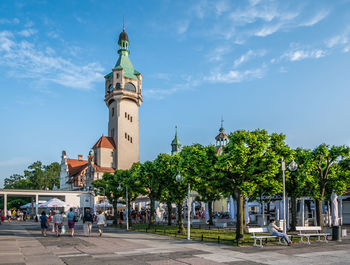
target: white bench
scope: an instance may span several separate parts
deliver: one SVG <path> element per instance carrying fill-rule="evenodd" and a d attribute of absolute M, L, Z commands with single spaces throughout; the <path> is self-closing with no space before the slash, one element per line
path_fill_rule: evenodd
<path fill-rule="evenodd" d="M 322 230 L 320 226 L 311 226 L 307 227 L 303 226 L 297 226 L 296 229 L 297 230 L 299 234 L 297 235 L 301 237 L 301 243 L 304 243 L 303 238 L 306 237 L 307 239 L 307 244 L 310 244 L 310 237 L 315 236 L 319 237 L 318 238 L 318 241 L 328 242 L 327 237 L 328 236 L 331 234 L 327 233 L 321 233 L 321 229 Z M 324 237 L 324 240 L 321 240 L 321 237 Z M 312 232 L 310 233 L 305 233 L 307 232 Z"/>
<path fill-rule="evenodd" d="M 259 233 L 269 233 L 267 227 L 262 227 L 258 228 L 248 228 L 248 232 L 253 234 L 254 235 L 250 237 L 255 240 L 253 246 L 259 247 L 263 247 L 262 242 L 263 239 L 270 238 L 278 238 L 279 242 L 279 244 L 283 244 L 281 240 L 283 239 L 280 237 L 268 235 L 261 235 L 257 236 L 254 234 Z M 260 242 L 259 246 L 256 242 L 257 238 Z"/>
<path fill-rule="evenodd" d="M 217 227 L 222 228 L 226 228 L 227 227 L 227 223 L 223 223 L 215 222 L 214 226 L 215 225 Z"/>

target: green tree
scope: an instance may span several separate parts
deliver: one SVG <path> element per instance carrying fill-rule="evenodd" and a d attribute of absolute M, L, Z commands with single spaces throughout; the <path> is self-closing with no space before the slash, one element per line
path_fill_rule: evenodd
<path fill-rule="evenodd" d="M 309 181 L 312 182 L 312 187 L 313 187 L 311 191 L 316 202 L 316 219 L 319 226 L 323 227 L 322 216 L 322 202 L 327 196 L 327 192 L 328 190 L 328 197 L 332 191 L 342 186 L 345 187 L 344 179 L 339 177 L 338 174 L 341 176 L 341 169 L 340 165 L 343 165 L 345 162 L 341 164 L 339 162 L 349 157 L 350 148 L 345 146 L 330 146 L 325 144 L 321 144 L 313 150 L 310 154 L 308 161 L 309 177 Z"/>
<path fill-rule="evenodd" d="M 167 217 L 168 225 L 171 225 L 172 219 L 172 203 L 173 201 L 171 187 L 169 187 L 169 181 L 170 183 L 174 181 L 174 176 L 176 176 L 177 172 L 177 166 L 173 164 L 173 157 L 167 154 L 159 154 L 155 160 L 154 161 L 157 173 L 159 178 L 163 180 L 164 184 L 161 193 L 160 201 L 166 203 L 167 207 Z"/>
<path fill-rule="evenodd" d="M 103 190 L 99 188 L 101 188 L 105 189 L 105 193 L 106 197 L 111 204 L 113 205 L 114 211 L 114 219 L 113 223 L 116 224 L 118 223 L 118 216 L 117 214 L 118 210 L 117 208 L 118 198 L 122 197 L 122 191 L 118 191 L 118 186 L 119 184 L 118 179 L 116 175 L 121 173 L 119 172 L 114 174 L 108 173 L 104 173 L 103 177 L 100 179 L 93 181 L 92 184 L 96 190 L 95 193 L 101 195 L 103 195 Z"/>
<path fill-rule="evenodd" d="M 23 175 L 15 174 L 4 180 L 4 188 L 11 189 L 37 189 L 42 190 L 47 188 L 51 190 L 55 184 L 59 188 L 59 182 L 60 166 L 56 161 L 48 165 L 43 165 L 39 160 L 30 165 L 27 170 L 25 170 Z"/>
<path fill-rule="evenodd" d="M 194 144 L 190 146 L 185 146 L 182 150 L 180 154 L 181 159 L 180 161 L 180 165 L 182 173 L 190 180 L 192 185 L 192 189 L 198 192 L 198 200 L 208 203 L 209 219 L 209 224 L 212 225 L 213 224 L 212 217 L 212 202 L 216 200 L 220 199 L 219 184 L 217 177 L 218 173 L 216 168 L 215 168 L 218 158 L 216 150 L 214 146 L 203 146 L 199 144 Z"/>
<path fill-rule="evenodd" d="M 145 194 L 149 197 L 150 201 L 150 206 L 149 227 L 151 227 L 154 225 L 155 217 L 155 202 L 161 200 L 163 190 L 167 184 L 163 176 L 159 171 L 157 167 L 158 163 L 153 162 L 147 161 L 141 165 L 138 172 L 138 177 L 140 178 L 140 182 Z"/>
<path fill-rule="evenodd" d="M 237 202 L 237 211 L 236 234 L 237 244 L 243 236 L 244 226 L 244 202 L 246 197 L 253 199 L 259 196 L 259 192 L 265 194 L 274 195 L 280 193 L 282 189 L 282 184 L 277 177 L 280 167 L 280 154 L 284 149 L 284 135 L 280 134 L 274 134 L 270 135 L 264 130 L 256 130 L 251 132 L 242 130 L 229 134 L 229 142 L 225 148 L 223 154 L 219 156 L 217 167 L 221 172 L 220 177 L 221 189 L 228 197 L 231 193 Z"/>
<path fill-rule="evenodd" d="M 289 197 L 291 197 L 291 230 L 294 232 L 297 224 L 297 198 L 308 195 L 307 168 L 308 164 L 307 162 L 311 152 L 309 149 L 298 148 L 294 150 L 293 158 L 298 165 L 298 169 L 294 172 L 286 171 L 286 192 Z M 291 161 L 286 161 L 289 162 Z"/>

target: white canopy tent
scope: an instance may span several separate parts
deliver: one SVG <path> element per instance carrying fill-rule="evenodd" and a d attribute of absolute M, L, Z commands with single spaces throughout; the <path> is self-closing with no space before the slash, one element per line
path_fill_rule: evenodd
<path fill-rule="evenodd" d="M 64 207 L 68 207 L 72 206 L 70 204 L 60 200 L 56 198 L 54 198 L 44 203 L 39 205 L 38 207 L 41 208 L 57 208 Z"/>

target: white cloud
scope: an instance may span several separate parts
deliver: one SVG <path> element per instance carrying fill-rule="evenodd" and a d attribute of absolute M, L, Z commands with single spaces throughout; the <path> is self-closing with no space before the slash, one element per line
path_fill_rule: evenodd
<path fill-rule="evenodd" d="M 285 58 L 290 61 L 298 61 L 310 58 L 317 59 L 325 56 L 326 55 L 326 51 L 319 49 L 297 49 L 295 50 L 289 51 L 282 55 L 282 58 Z"/>
<path fill-rule="evenodd" d="M 195 78 L 189 75 L 185 75 L 178 78 L 185 81 L 174 85 L 170 88 L 166 89 L 159 89 L 155 88 L 153 89 L 147 88 L 149 89 L 144 89 L 143 92 L 144 97 L 156 99 L 160 100 L 168 96 L 180 91 L 191 90 L 195 89 L 197 86 L 201 84 L 202 80 L 199 79 L 201 78 Z"/>
<path fill-rule="evenodd" d="M 216 14 L 218 15 L 222 15 L 221 14 L 228 11 L 230 7 L 228 2 L 223 0 L 222 1 L 218 1 L 215 5 Z"/>
<path fill-rule="evenodd" d="M 330 12 L 327 10 L 321 10 L 323 11 L 319 11 L 316 15 L 301 23 L 300 22 L 300 26 L 312 26 L 318 23 L 327 17 Z"/>
<path fill-rule="evenodd" d="M 207 55 L 209 61 L 221 61 L 223 59 L 224 55 L 228 54 L 232 49 L 232 46 L 228 45 L 222 45 L 224 46 L 219 46 L 217 47 L 211 52 Z"/>
<path fill-rule="evenodd" d="M 25 29 L 17 33 L 20 35 L 24 37 L 29 37 L 37 33 L 37 30 L 31 28 L 29 29 Z"/>
<path fill-rule="evenodd" d="M 0 34 L 0 64 L 6 67 L 8 73 L 17 75 L 15 77 L 28 78 L 36 81 L 49 82 L 53 82 L 65 86 L 79 89 L 88 90 L 92 88 L 94 83 L 103 79 L 102 68 L 98 63 L 92 62 L 81 65 L 79 65 L 71 61 L 70 58 L 66 58 L 56 55 L 55 50 L 50 47 L 40 48 L 34 43 L 25 40 L 17 41 L 12 33 L 7 31 L 2 31 Z"/>
<path fill-rule="evenodd" d="M 178 24 L 177 29 L 177 33 L 179 34 L 183 34 L 188 30 L 189 26 L 189 21 L 182 21 L 182 22 Z"/>
<path fill-rule="evenodd" d="M 348 44 L 349 42 L 350 26 L 348 26 L 344 31 L 343 33 L 336 35 L 325 41 L 325 43 L 328 48 L 332 48 L 336 46 L 343 46 Z"/>
<path fill-rule="evenodd" d="M 242 64 L 247 62 L 253 58 L 257 57 L 261 57 L 265 55 L 266 53 L 266 51 L 264 50 L 257 51 L 249 50 L 249 51 L 242 55 L 237 59 L 234 62 L 234 68 L 236 68 Z"/>
<path fill-rule="evenodd" d="M 266 67 L 264 64 L 261 68 L 250 69 L 242 71 L 234 70 L 230 70 L 229 72 L 223 73 L 219 72 L 213 73 L 208 77 L 207 76 L 206 80 L 216 83 L 237 83 L 258 78 L 261 78 L 265 75 L 266 71 Z"/>
<path fill-rule="evenodd" d="M 19 24 L 20 20 L 17 18 L 13 18 L 15 19 L 0 19 L 0 24 Z"/>
<path fill-rule="evenodd" d="M 274 33 L 275 33 L 281 29 L 282 25 L 281 23 L 277 23 L 279 24 L 269 25 L 263 26 L 263 27 L 257 30 L 254 34 L 256 36 L 261 37 L 265 37 Z"/>

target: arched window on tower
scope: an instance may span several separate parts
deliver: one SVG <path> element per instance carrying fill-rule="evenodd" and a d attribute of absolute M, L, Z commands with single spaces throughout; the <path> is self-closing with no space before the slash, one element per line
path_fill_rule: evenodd
<path fill-rule="evenodd" d="M 120 83 L 116 83 L 116 89 L 120 89 L 121 87 Z"/>
<path fill-rule="evenodd" d="M 129 82 L 130 83 L 128 83 L 125 85 L 125 89 L 128 90 L 135 92 L 136 92 L 136 88 L 133 84 Z"/>
<path fill-rule="evenodd" d="M 108 89 L 108 92 L 112 92 L 113 90 L 113 85 L 111 84 Z"/>

